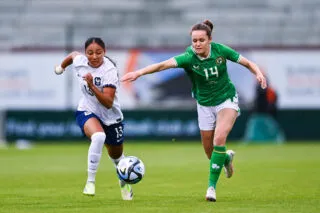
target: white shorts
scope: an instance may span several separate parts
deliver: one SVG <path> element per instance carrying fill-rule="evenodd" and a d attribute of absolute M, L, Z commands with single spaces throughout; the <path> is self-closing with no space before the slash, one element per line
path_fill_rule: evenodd
<path fill-rule="evenodd" d="M 239 97 L 235 96 L 232 101 L 229 99 L 222 103 L 216 106 L 203 106 L 198 103 L 197 102 L 198 122 L 200 130 L 214 130 L 216 126 L 216 121 L 217 115 L 219 111 L 226 108 L 230 108 L 236 110 L 238 113 L 238 117 L 240 114 L 240 109 L 238 105 L 238 98 Z"/>

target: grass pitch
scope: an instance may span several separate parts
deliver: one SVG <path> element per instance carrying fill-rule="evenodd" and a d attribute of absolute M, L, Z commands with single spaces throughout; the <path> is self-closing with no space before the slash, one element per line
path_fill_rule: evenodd
<path fill-rule="evenodd" d="M 130 141 L 125 144 L 126 155 L 135 155 L 142 159 L 146 167 L 146 173 L 144 179 L 139 183 L 133 186 L 135 196 L 133 201 L 122 201 L 115 170 L 111 162 L 108 158 L 104 149 L 104 156 L 100 164 L 96 182 L 96 197 L 87 197 L 81 194 L 86 180 L 86 166 L 88 145 L 82 142 L 69 144 L 68 143 L 36 144 L 31 150 L 19 150 L 12 146 L 7 149 L 0 150 L 0 213 L 62 213 L 66 212 L 79 213 L 96 212 L 161 213 L 229 213 L 250 212 L 259 213 L 275 212 L 288 213 L 312 213 L 320 212 L 320 142 L 308 143 L 304 142 L 292 143 L 281 145 L 243 145 L 239 143 L 230 143 L 227 148 L 236 150 L 234 178 L 228 179 L 222 173 L 217 188 L 217 203 L 205 202 L 205 195 L 207 186 L 209 162 L 206 158 L 200 142 L 145 142 L 141 143 Z"/>

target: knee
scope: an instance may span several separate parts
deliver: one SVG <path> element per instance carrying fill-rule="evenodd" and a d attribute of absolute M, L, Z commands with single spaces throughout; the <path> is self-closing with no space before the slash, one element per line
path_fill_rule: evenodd
<path fill-rule="evenodd" d="M 217 146 L 225 146 L 226 142 L 227 135 L 225 134 L 217 134 L 216 136 L 215 134 L 214 141 L 214 145 Z"/>
<path fill-rule="evenodd" d="M 106 138 L 106 134 L 103 132 L 97 132 L 93 134 L 92 133 L 91 140 L 93 142 L 100 142 L 102 143 L 103 141 L 103 144 Z"/>

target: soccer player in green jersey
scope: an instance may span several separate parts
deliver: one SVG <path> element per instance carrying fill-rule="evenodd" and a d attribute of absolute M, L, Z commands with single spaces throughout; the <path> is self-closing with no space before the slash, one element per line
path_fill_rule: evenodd
<path fill-rule="evenodd" d="M 193 26 L 191 31 L 192 45 L 183 53 L 164 61 L 147 66 L 137 71 L 128 73 L 121 78 L 123 82 L 136 80 L 140 76 L 176 67 L 183 68 L 190 79 L 192 83 L 192 93 L 197 102 L 198 119 L 202 143 L 206 154 L 210 161 L 210 167 L 208 188 L 206 194 L 206 200 L 211 201 L 216 201 L 216 185 L 223 167 L 228 178 L 232 177 L 233 171 L 233 167 L 232 163 L 235 152 L 231 150 L 226 150 L 226 139 L 234 124 L 240 110 L 238 104 L 238 99 L 236 90 L 227 73 L 227 60 L 238 63 L 249 69 L 256 77 L 262 88 L 267 88 L 266 80 L 262 73 L 256 64 L 242 56 L 236 51 L 225 45 L 212 42 L 212 35 L 213 25 L 211 21 L 207 20 Z"/>

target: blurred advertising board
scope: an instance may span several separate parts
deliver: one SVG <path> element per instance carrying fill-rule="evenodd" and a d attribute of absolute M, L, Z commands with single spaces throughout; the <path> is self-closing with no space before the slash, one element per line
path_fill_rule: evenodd
<path fill-rule="evenodd" d="M 76 123 L 75 118 L 74 111 L 68 110 L 61 111 L 53 110 L 10 110 L 6 112 L 4 127 L 5 138 L 9 141 L 13 141 L 23 139 L 38 141 L 88 141 L 83 136 L 80 129 Z M 160 140 L 172 141 L 191 140 L 200 142 L 200 137 L 196 110 L 130 110 L 124 112 L 124 130 L 126 139 L 155 141 Z M 320 110 L 293 110 L 289 109 L 279 111 L 278 117 L 278 121 L 288 140 L 320 140 L 320 135 L 317 126 L 320 115 Z M 227 140 L 242 140 L 248 123 L 248 119 L 250 115 L 249 111 L 243 110 L 229 136 Z"/>
<path fill-rule="evenodd" d="M 5 124 L 4 126 L 6 138 L 11 141 L 19 139 L 38 140 L 85 140 L 80 129 L 76 123 L 74 113 L 73 111 L 20 111 L 7 111 Z M 199 131 L 197 122 L 196 111 L 165 111 L 161 112 L 157 111 L 129 111 L 124 113 L 124 125 L 125 137 L 128 139 L 149 139 L 149 140 L 182 138 L 185 139 L 199 139 Z"/>
<path fill-rule="evenodd" d="M 54 65 L 60 63 L 66 53 L 24 52 L 22 53 L 0 54 L 1 65 L 0 72 L 0 109 L 75 109 L 81 95 L 73 72 L 66 72 L 60 76 L 55 75 L 53 71 Z M 277 91 L 279 98 L 278 104 L 280 109 L 307 109 L 311 108 L 316 109 L 320 108 L 320 56 L 320 51 L 310 50 L 275 50 L 260 51 L 239 51 L 242 55 L 256 62 L 267 75 L 271 85 Z M 122 108 L 127 110 L 142 109 L 181 109 L 188 110 L 197 108 L 195 102 L 191 96 L 191 84 L 187 76 L 182 69 L 170 69 L 165 71 L 144 76 L 133 83 L 121 83 L 119 90 L 120 101 Z M 170 51 L 124 50 L 111 50 L 106 53 L 117 63 L 120 77 L 129 72 L 134 71 L 147 65 L 165 60 L 181 53 L 184 50 Z M 242 109 L 250 109 L 254 100 L 256 79 L 250 71 L 236 63 L 228 62 L 229 76 L 234 83 L 239 94 L 239 101 Z"/>
<path fill-rule="evenodd" d="M 300 108 L 305 109 L 320 109 L 320 51 L 310 50 L 292 50 L 290 51 L 280 50 L 278 51 L 256 51 L 252 53 L 252 58 L 264 71 L 270 81 L 271 86 L 273 86 L 278 93 L 279 99 L 279 108 L 282 109 Z"/>
<path fill-rule="evenodd" d="M 0 109 L 62 109 L 66 108 L 66 94 L 67 78 L 59 78 L 53 71 L 54 65 L 60 61 L 63 56 L 63 53 L 59 54 L 47 53 L 15 53 L 11 54 L 0 54 L 0 59 L 1 63 L 0 70 Z"/>

